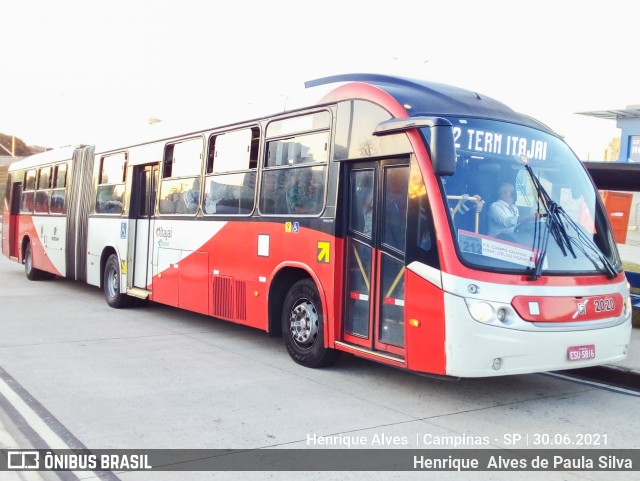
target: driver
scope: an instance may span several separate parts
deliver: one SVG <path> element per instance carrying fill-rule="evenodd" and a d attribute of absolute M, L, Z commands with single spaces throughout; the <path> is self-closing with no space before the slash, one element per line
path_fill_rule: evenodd
<path fill-rule="evenodd" d="M 489 209 L 488 215 L 489 219 L 488 224 L 488 235 L 496 237 L 504 233 L 508 234 L 512 233 L 519 220 L 519 212 L 515 202 L 515 189 L 512 183 L 504 182 L 499 185 L 498 194 L 498 200 L 492 203 Z"/>

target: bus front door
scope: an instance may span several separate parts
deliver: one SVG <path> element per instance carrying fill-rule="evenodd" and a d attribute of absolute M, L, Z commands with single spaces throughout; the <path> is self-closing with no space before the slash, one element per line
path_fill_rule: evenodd
<path fill-rule="evenodd" d="M 9 256 L 17 259 L 19 255 L 18 247 L 19 245 L 19 222 L 18 222 L 20 210 L 22 187 L 22 182 L 16 182 L 12 184 L 11 193 L 11 197 L 9 207 L 9 216 L 8 221 L 7 230 L 4 234 L 8 237 L 4 238 L 8 241 L 7 251 Z"/>
<path fill-rule="evenodd" d="M 159 166 L 155 164 L 134 166 L 134 173 L 132 199 L 132 204 L 136 206 L 133 214 L 135 221 L 135 237 L 133 267 L 133 287 L 147 289 L 151 284 L 151 269 L 153 234 L 153 226 L 159 174 Z"/>
<path fill-rule="evenodd" d="M 405 336 L 404 317 L 404 278 L 407 199 L 409 168 L 406 160 L 387 160 L 378 162 L 355 163 L 348 166 L 348 227 L 346 243 L 345 311 L 343 327 L 343 340 L 371 350 L 380 351 L 400 358 L 404 357 Z"/>

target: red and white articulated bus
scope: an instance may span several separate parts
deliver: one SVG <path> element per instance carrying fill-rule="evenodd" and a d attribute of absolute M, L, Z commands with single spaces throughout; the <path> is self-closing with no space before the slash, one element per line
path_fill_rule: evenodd
<path fill-rule="evenodd" d="M 24 265 L 28 279 L 63 276 L 103 288 L 109 306 L 124 307 L 138 297 L 250 326 L 283 336 L 287 351 L 296 362 L 309 367 L 328 366 L 341 351 L 411 371 L 458 377 L 481 377 L 585 367 L 624 359 L 630 342 L 631 314 L 629 291 L 605 212 L 589 175 L 565 142 L 546 126 L 483 95 L 445 85 L 375 74 L 350 74 L 309 81 L 306 86 L 337 84 L 317 104 L 275 115 L 117 148 L 85 146 L 41 153 L 11 164 L 3 210 L 3 254 Z M 517 211 L 518 219 L 496 229 L 495 212 L 504 190 L 518 198 L 502 206 Z"/>

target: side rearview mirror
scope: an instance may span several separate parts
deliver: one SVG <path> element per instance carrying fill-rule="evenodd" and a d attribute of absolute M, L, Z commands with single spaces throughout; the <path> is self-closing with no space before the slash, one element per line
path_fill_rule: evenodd
<path fill-rule="evenodd" d="M 431 160 L 435 175 L 442 176 L 450 176 L 455 173 L 456 159 L 455 145 L 452 124 L 446 119 L 439 117 L 411 117 L 407 118 L 396 118 L 381 122 L 376 128 L 373 134 L 378 136 L 395 134 L 416 128 L 425 129 L 429 129 L 424 133 L 426 138 L 431 140 L 428 142 Z"/>

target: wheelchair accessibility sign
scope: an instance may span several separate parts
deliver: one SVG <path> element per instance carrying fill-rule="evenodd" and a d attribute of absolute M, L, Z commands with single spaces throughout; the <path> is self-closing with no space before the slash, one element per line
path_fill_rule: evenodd
<path fill-rule="evenodd" d="M 300 222 L 285 222 L 285 232 L 288 233 L 299 233 L 300 228 L 299 223 Z"/>

